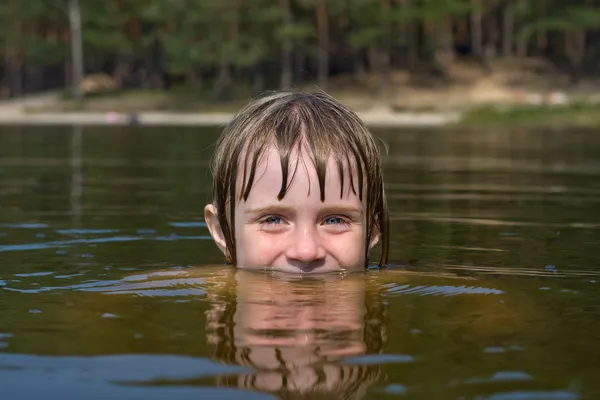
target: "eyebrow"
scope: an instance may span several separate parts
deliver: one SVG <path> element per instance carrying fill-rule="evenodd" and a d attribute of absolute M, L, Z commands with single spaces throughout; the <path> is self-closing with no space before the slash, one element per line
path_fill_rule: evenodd
<path fill-rule="evenodd" d="M 344 214 L 358 214 L 362 216 L 363 212 L 362 208 L 340 205 L 338 206 L 334 205 L 331 206 L 327 206 L 321 209 L 320 208 L 320 212 L 326 214 L 335 214 L 339 213 Z M 274 213 L 289 213 L 294 212 L 294 207 L 290 207 L 277 205 L 268 206 L 245 210 L 244 214 L 251 214 Z"/>

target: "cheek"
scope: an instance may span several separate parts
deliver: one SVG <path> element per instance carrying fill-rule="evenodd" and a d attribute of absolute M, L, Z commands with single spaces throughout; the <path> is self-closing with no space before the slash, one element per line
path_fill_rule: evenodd
<path fill-rule="evenodd" d="M 269 266 L 279 254 L 282 246 L 280 242 L 277 238 L 269 237 L 265 236 L 264 233 L 242 228 L 236 231 L 237 251 L 237 259 L 240 266 L 260 267 Z"/>
<path fill-rule="evenodd" d="M 365 236 L 359 232 L 351 233 L 330 238 L 329 245 L 330 252 L 336 254 L 336 258 L 342 262 L 340 263 L 347 266 L 354 265 L 359 265 L 363 266 L 365 261 Z"/>

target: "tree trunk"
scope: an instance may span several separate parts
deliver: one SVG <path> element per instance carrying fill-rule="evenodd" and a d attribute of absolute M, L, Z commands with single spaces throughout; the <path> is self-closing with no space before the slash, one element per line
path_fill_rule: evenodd
<path fill-rule="evenodd" d="M 369 72 L 372 73 L 376 72 L 380 70 L 378 53 L 376 48 L 375 45 L 371 45 L 368 50 L 369 68 Z"/>
<path fill-rule="evenodd" d="M 528 36 L 522 36 L 524 37 L 520 37 L 517 43 L 517 55 L 520 57 L 525 57 L 528 55 L 529 41 L 530 37 Z"/>
<path fill-rule="evenodd" d="M 72 81 L 73 95 L 75 99 L 79 100 L 83 98 L 83 94 L 81 86 L 84 72 L 83 63 L 83 49 L 82 42 L 81 19 L 79 0 L 69 0 L 69 18 L 71 42 L 71 57 L 73 66 L 72 68 L 73 76 Z"/>
<path fill-rule="evenodd" d="M 191 86 L 198 89 L 202 87 L 202 75 L 201 71 L 198 70 L 198 68 L 190 68 L 192 69 L 188 72 L 186 80 Z"/>
<path fill-rule="evenodd" d="M 355 79 L 357 82 L 361 82 L 364 80 L 366 73 L 364 62 L 362 58 L 362 51 L 357 47 L 353 47 L 353 63 Z"/>
<path fill-rule="evenodd" d="M 381 20 L 383 27 L 383 32 L 382 41 L 379 52 L 379 63 L 380 85 L 379 93 L 380 97 L 380 100 L 386 104 L 389 103 L 391 79 L 390 62 L 391 40 L 391 33 L 389 16 L 391 13 L 391 7 L 390 0 L 381 0 Z"/>
<path fill-rule="evenodd" d="M 232 21 L 230 25 L 230 35 L 229 40 L 235 44 L 237 49 L 238 48 L 240 28 L 240 16 L 243 3 L 244 0 L 233 0 L 232 8 L 230 12 L 235 16 Z M 228 65 L 222 70 L 226 71 L 225 78 L 225 85 L 227 89 L 227 100 L 231 99 L 233 94 L 232 90 L 233 82 L 237 65 L 235 63 L 232 59 L 228 59 Z M 234 71 L 234 75 L 231 72 L 232 67 Z"/>
<path fill-rule="evenodd" d="M 0 82 L 0 99 L 4 100 L 10 97 L 10 91 L 9 84 L 10 82 L 8 74 L 8 67 L 5 61 L 4 64 L 1 70 L 3 72 L 1 81 Z"/>
<path fill-rule="evenodd" d="M 502 42 L 503 56 L 508 57 L 513 56 L 514 26 L 515 19 L 514 12 L 514 4 L 511 0 L 504 8 L 503 19 L 503 27 Z"/>
<path fill-rule="evenodd" d="M 450 67 L 454 60 L 454 52 L 452 38 L 453 38 L 452 31 L 452 17 L 445 17 L 442 21 L 441 25 L 437 27 L 436 32 L 437 41 L 436 39 L 435 60 L 436 64 L 445 71 Z"/>
<path fill-rule="evenodd" d="M 565 53 L 571 62 L 572 70 L 571 78 L 573 83 L 577 83 L 579 79 L 582 65 L 585 55 L 586 48 L 585 43 L 585 30 L 581 29 L 570 30 L 565 32 L 565 40 L 564 44 L 565 48 Z"/>
<path fill-rule="evenodd" d="M 480 0 L 473 0 L 474 9 L 471 15 L 471 35 L 472 43 L 471 41 L 472 52 L 476 57 L 480 57 L 482 54 L 482 16 Z"/>
<path fill-rule="evenodd" d="M 170 84 L 167 72 L 164 67 L 163 56 L 164 51 L 162 43 L 157 34 L 154 38 L 151 46 L 148 63 L 150 80 L 152 89 L 166 90 L 170 89 Z"/>
<path fill-rule="evenodd" d="M 548 35 L 547 31 L 543 30 L 543 31 L 538 32 L 537 41 L 537 49 L 538 55 L 542 55 L 546 53 L 547 48 L 548 44 Z"/>
<path fill-rule="evenodd" d="M 21 59 L 17 57 L 9 59 L 7 63 L 7 72 L 9 93 L 9 97 L 20 97 L 23 93 L 23 78 L 22 74 L 23 70 Z"/>
<path fill-rule="evenodd" d="M 305 67 L 306 57 L 304 47 L 300 44 L 295 45 L 295 51 L 293 54 L 293 82 L 300 83 L 304 82 Z"/>
<path fill-rule="evenodd" d="M 7 26 L 7 33 L 5 49 L 5 59 L 4 59 L 6 75 L 6 84 L 8 97 L 19 97 L 22 93 L 22 58 L 23 40 L 22 23 L 19 17 L 21 9 L 21 0 L 12 0 L 8 5 L 8 16 L 9 20 Z"/>
<path fill-rule="evenodd" d="M 411 32 L 412 20 L 406 20 L 406 19 L 398 23 L 397 30 L 396 34 L 405 37 L 405 42 L 404 44 L 408 50 L 408 58 L 402 58 L 401 62 L 409 65 L 409 69 L 413 67 L 413 63 L 412 56 L 414 51 L 411 40 L 412 38 Z M 405 12 L 409 4 L 409 0 L 396 0 L 396 4 L 399 10 Z"/>
<path fill-rule="evenodd" d="M 27 93 L 32 93 L 40 91 L 42 89 L 41 78 L 40 80 L 41 74 L 40 67 L 30 64 L 25 67 L 25 77 L 24 79 L 25 83 L 25 87 L 24 91 Z"/>
<path fill-rule="evenodd" d="M 293 73 L 292 69 L 293 61 L 293 39 L 286 34 L 282 39 L 281 70 L 280 85 L 281 89 L 288 89 L 292 87 L 293 81 Z M 293 16 L 292 14 L 290 0 L 280 0 L 279 3 L 281 8 L 284 28 L 290 28 L 293 24 Z"/>
<path fill-rule="evenodd" d="M 489 5 L 488 14 L 488 20 L 485 24 L 486 28 L 486 39 L 482 51 L 481 64 L 486 72 L 490 73 L 493 60 L 497 57 L 501 33 L 497 13 L 497 6 L 495 1 L 487 4 Z"/>
<path fill-rule="evenodd" d="M 116 67 L 113 73 L 113 77 L 117 83 L 120 88 L 126 86 L 126 82 L 128 81 L 130 77 L 131 61 L 127 55 L 122 54 L 117 57 L 117 62 Z"/>
<path fill-rule="evenodd" d="M 265 87 L 265 76 L 263 72 L 260 64 L 257 64 L 253 69 L 252 84 L 253 92 L 255 93 L 259 93 L 263 91 Z M 290 77 L 291 75 L 291 66 L 290 68 Z"/>
<path fill-rule="evenodd" d="M 329 32 L 328 19 L 326 5 L 326 0 L 317 0 L 315 8 L 317 26 L 318 48 L 318 84 L 322 90 L 327 90 L 328 77 L 329 71 Z"/>
<path fill-rule="evenodd" d="M 215 82 L 214 93 L 214 98 L 218 101 L 227 101 L 231 99 L 231 83 L 232 85 L 231 73 L 229 64 L 225 61 L 221 61 L 219 67 L 219 71 L 217 81 Z"/>
<path fill-rule="evenodd" d="M 536 50 L 538 56 L 545 53 L 547 46 L 548 41 L 547 36 L 548 35 L 546 30 L 539 30 L 537 33 L 537 43 Z M 544 16 L 548 15 L 548 4 L 545 2 L 540 2 L 539 6 L 538 15 L 539 18 L 543 18 Z"/>
<path fill-rule="evenodd" d="M 408 65 L 410 71 L 414 71 L 417 69 L 419 60 L 420 48 L 419 44 L 418 23 L 415 21 L 410 21 L 407 25 L 408 49 Z"/>

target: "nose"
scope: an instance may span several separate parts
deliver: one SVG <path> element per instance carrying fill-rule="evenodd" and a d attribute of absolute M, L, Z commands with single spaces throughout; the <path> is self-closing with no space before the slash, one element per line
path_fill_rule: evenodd
<path fill-rule="evenodd" d="M 325 257 L 325 251 L 316 228 L 305 227 L 298 230 L 296 234 L 294 234 L 286 255 L 290 263 L 297 265 L 304 270 L 308 267 L 316 267 L 318 263 L 322 262 Z"/>

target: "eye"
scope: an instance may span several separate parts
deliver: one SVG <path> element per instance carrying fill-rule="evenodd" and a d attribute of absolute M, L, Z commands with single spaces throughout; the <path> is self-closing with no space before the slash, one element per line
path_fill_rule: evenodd
<path fill-rule="evenodd" d="M 287 223 L 285 219 L 281 216 L 275 215 L 269 215 L 265 216 L 258 220 L 259 225 L 261 230 L 269 232 L 279 232 L 286 229 L 286 225 Z"/>
<path fill-rule="evenodd" d="M 346 222 L 343 218 L 335 216 L 333 216 L 325 219 L 325 224 L 330 225 L 342 224 L 342 223 Z"/>
<path fill-rule="evenodd" d="M 261 223 L 270 225 L 274 225 L 283 223 L 283 219 L 281 217 L 277 216 L 267 216 L 261 220 Z"/>
<path fill-rule="evenodd" d="M 352 218 L 344 215 L 331 215 L 322 219 L 321 224 L 326 231 L 332 233 L 341 233 L 346 232 L 351 229 L 351 227 L 354 223 Z"/>

